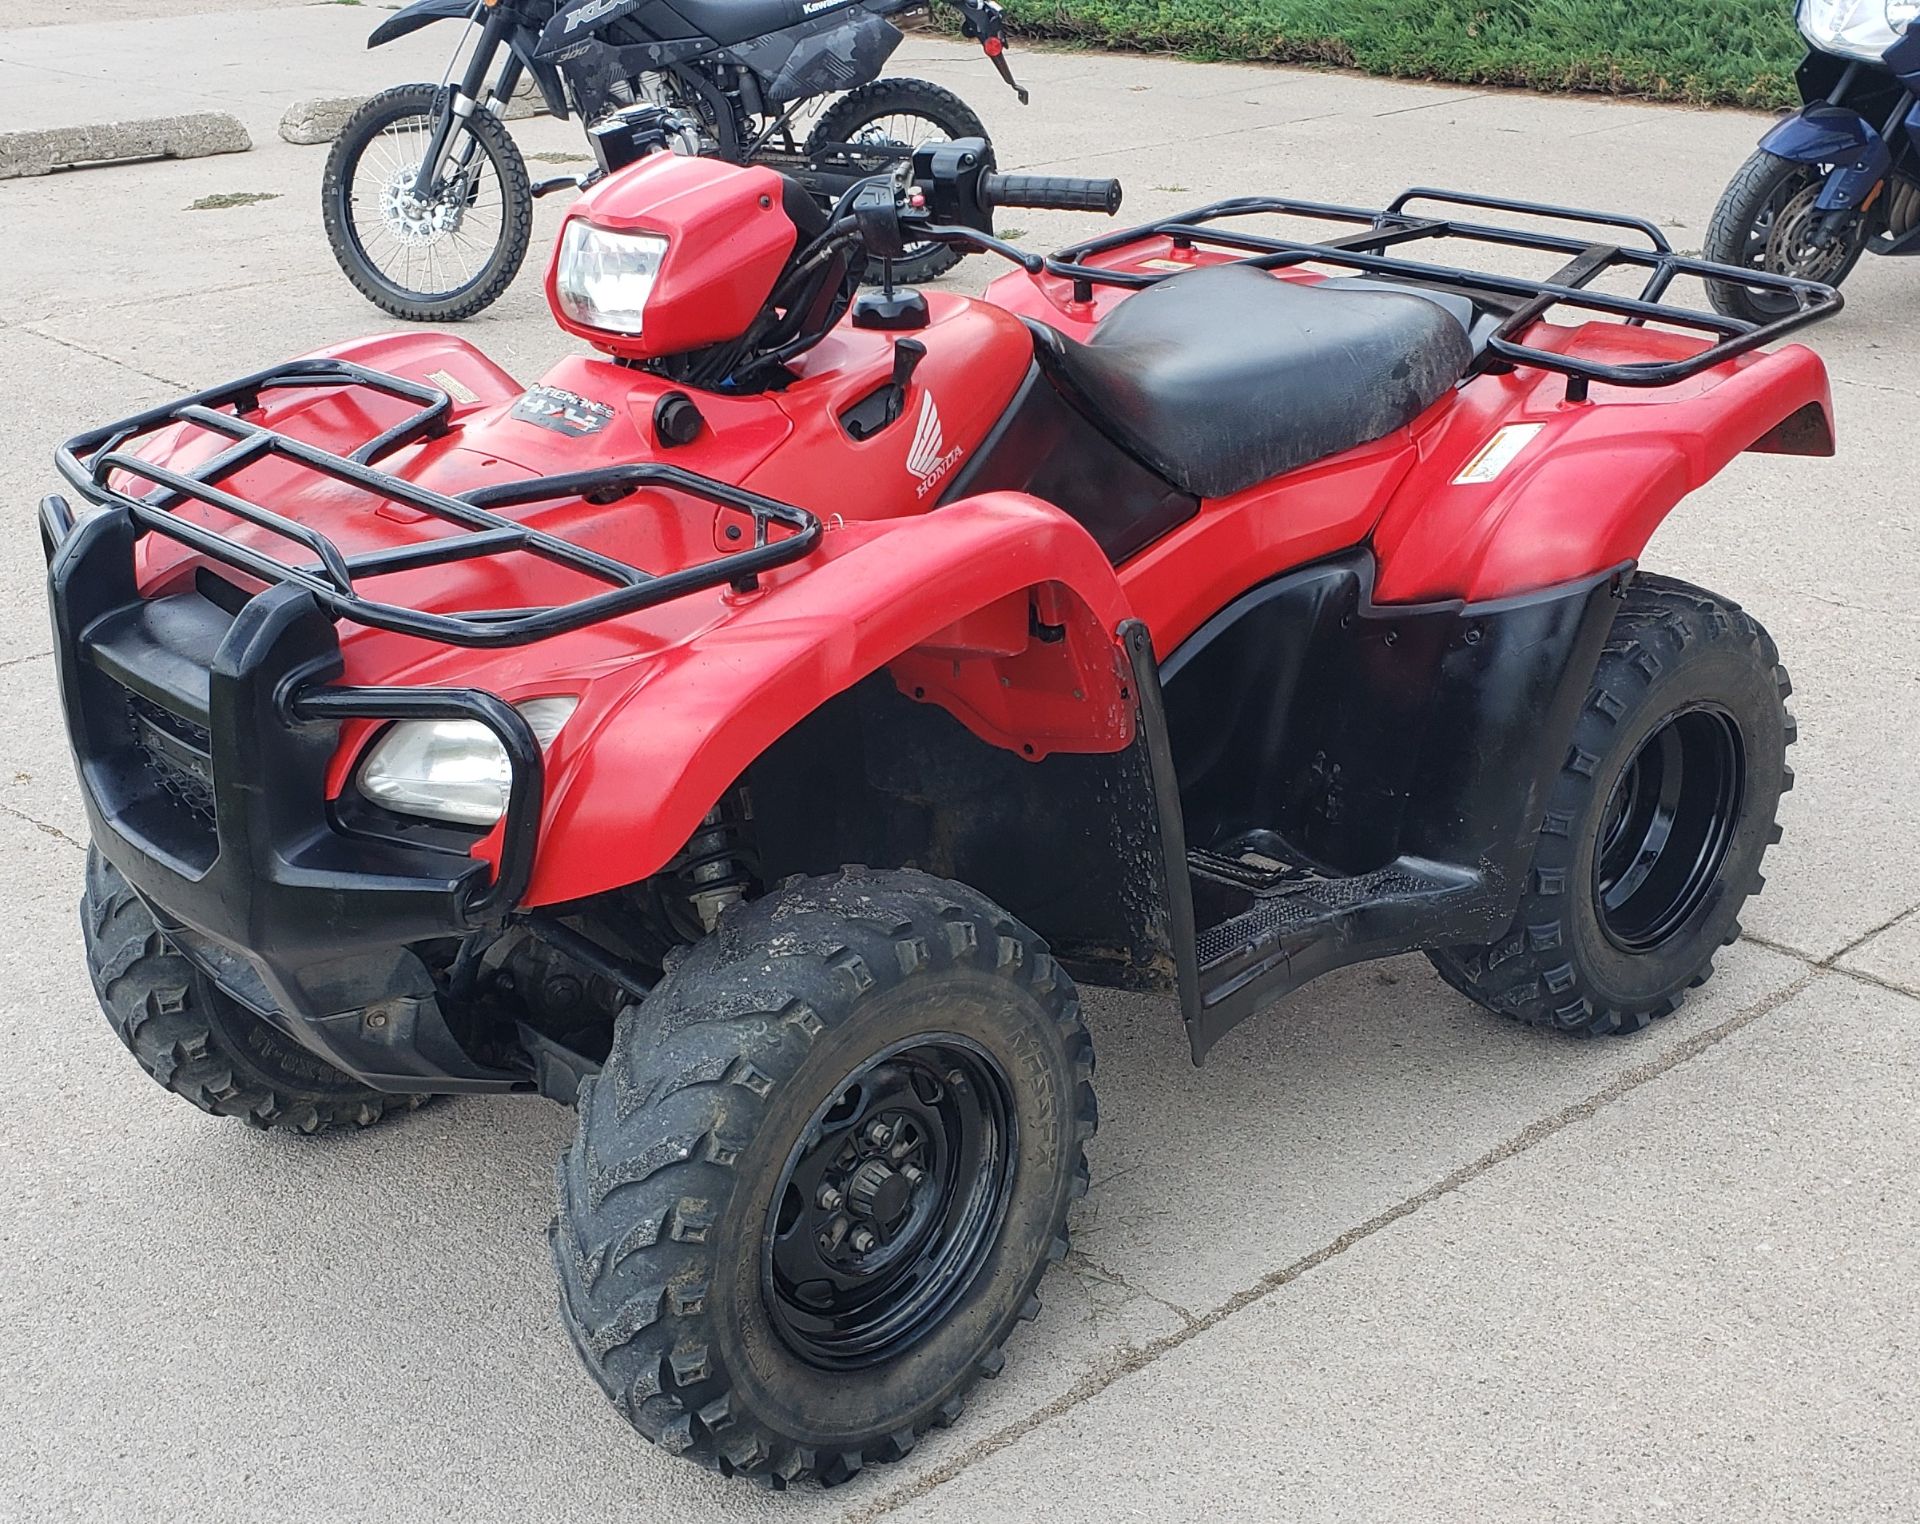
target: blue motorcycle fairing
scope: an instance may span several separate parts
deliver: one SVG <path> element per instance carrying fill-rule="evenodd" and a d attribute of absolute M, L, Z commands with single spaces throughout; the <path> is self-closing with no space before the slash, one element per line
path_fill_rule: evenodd
<path fill-rule="evenodd" d="M 1832 163 L 1884 144 L 1874 126 L 1853 109 L 1815 102 L 1777 123 L 1761 138 L 1759 147 L 1778 157 L 1802 163 Z"/>
<path fill-rule="evenodd" d="M 1822 188 L 1816 204 L 1824 212 L 1856 209 L 1888 172 L 1893 153 L 1874 126 L 1855 111 L 1822 103 L 1812 104 L 1773 127 L 1760 141 L 1761 150 L 1796 163 L 1836 165 Z"/>

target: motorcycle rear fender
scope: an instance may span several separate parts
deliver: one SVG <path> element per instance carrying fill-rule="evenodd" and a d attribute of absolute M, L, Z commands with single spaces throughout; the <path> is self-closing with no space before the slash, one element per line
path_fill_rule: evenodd
<path fill-rule="evenodd" d="M 715 805 L 771 747 L 829 702 L 878 673 L 905 698 L 944 709 L 978 740 L 1020 765 L 1060 754 L 1112 754 L 1128 749 L 1137 738 L 1139 693 L 1120 634 L 1128 610 L 1112 570 L 1085 529 L 1057 509 L 1021 494 L 991 493 L 942 506 L 938 514 L 834 525 L 815 554 L 746 595 L 728 595 L 726 615 L 684 643 L 634 660 L 590 687 L 551 753 L 541 846 L 526 902 L 537 905 L 577 899 L 645 879 L 677 855 Z"/>
<path fill-rule="evenodd" d="M 368 48 L 375 48 L 441 20 L 467 21 L 476 14 L 471 0 L 415 0 L 379 24 L 368 37 Z M 526 28 L 518 28 L 509 36 L 508 45 L 540 89 L 544 105 L 557 118 L 566 119 L 570 113 L 559 71 L 552 61 L 536 57 L 533 32 Z"/>
<path fill-rule="evenodd" d="M 1566 379 L 1550 373 L 1527 371 L 1471 381 L 1441 424 L 1420 438 L 1421 460 L 1396 490 L 1372 536 L 1380 570 L 1375 597 L 1390 605 L 1461 597 L 1473 602 L 1507 598 L 1574 581 L 1639 558 L 1650 536 L 1674 505 L 1744 451 L 1829 456 L 1833 451 L 1830 392 L 1824 366 L 1814 352 L 1794 344 L 1773 352 L 1749 354 L 1677 385 L 1645 390 L 1595 384 L 1587 402 L 1566 401 Z M 1555 330 L 1547 341 L 1565 349 L 1612 345 L 1604 359 L 1664 359 L 1696 349 L 1699 341 L 1611 323 Z M 1495 439 L 1506 429 L 1532 430 L 1502 467 Z"/>

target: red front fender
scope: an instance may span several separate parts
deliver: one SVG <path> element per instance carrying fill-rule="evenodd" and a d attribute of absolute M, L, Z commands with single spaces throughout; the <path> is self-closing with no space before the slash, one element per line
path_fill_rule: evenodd
<path fill-rule="evenodd" d="M 1379 567 L 1377 598 L 1393 603 L 1504 598 L 1583 578 L 1639 557 L 1655 528 L 1678 501 L 1716 475 L 1735 455 L 1750 449 L 1809 454 L 1831 454 L 1830 392 L 1824 365 L 1815 353 L 1798 345 L 1738 359 L 1674 386 L 1646 390 L 1595 385 L 1587 401 L 1568 402 L 1565 378 L 1540 371 L 1478 378 L 1462 389 L 1444 424 L 1421 439 L 1421 461 L 1398 488 L 1372 536 Z M 1697 349 L 1698 341 L 1614 324 L 1558 331 L 1566 348 L 1633 347 L 1620 355 L 1596 354 L 1597 358 L 1651 359 Z M 1538 429 L 1492 479 L 1474 480 L 1474 463 L 1502 429 Z"/>
<path fill-rule="evenodd" d="M 947 708 L 981 738 L 1033 760 L 1055 751 L 1115 751 L 1132 741 L 1133 714 L 1127 664 L 1115 634 L 1128 608 L 1111 568 L 1086 530 L 1060 511 L 1020 493 L 993 493 L 963 500 L 923 516 L 832 525 L 818 552 L 745 596 L 725 594 L 726 615 L 686 642 L 596 680 L 621 686 L 616 697 L 588 696 L 555 755 L 529 904 L 557 903 L 645 878 L 680 850 L 715 803 L 765 749 L 829 698 L 888 665 L 904 692 Z"/>

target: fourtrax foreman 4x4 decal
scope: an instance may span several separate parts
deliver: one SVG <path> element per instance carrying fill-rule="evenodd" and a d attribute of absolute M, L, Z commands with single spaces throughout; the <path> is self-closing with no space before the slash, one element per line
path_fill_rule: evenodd
<path fill-rule="evenodd" d="M 529 388 L 512 410 L 512 417 L 574 438 L 598 433 L 615 415 L 615 410 L 608 405 L 555 386 L 543 384 Z"/>

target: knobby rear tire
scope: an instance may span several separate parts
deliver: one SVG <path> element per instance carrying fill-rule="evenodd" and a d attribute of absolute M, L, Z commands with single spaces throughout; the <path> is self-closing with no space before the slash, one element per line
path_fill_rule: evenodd
<path fill-rule="evenodd" d="M 892 115 L 912 115 L 936 124 L 950 141 L 968 137 L 988 138 L 987 130 L 975 112 L 956 93 L 927 81 L 908 78 L 882 78 L 846 93 L 827 107 L 808 136 L 806 147 L 809 158 L 826 144 L 851 142 L 861 128 Z M 911 257 L 893 262 L 893 278 L 899 284 L 910 285 L 936 278 L 954 267 L 963 256 L 948 245 L 932 245 Z M 879 261 L 871 261 L 865 282 L 876 285 L 882 278 Z"/>
<path fill-rule="evenodd" d="M 1785 703 L 1792 687 L 1767 631 L 1735 603 L 1683 582 L 1643 573 L 1625 595 L 1543 814 L 1518 916 L 1505 934 L 1490 944 L 1433 950 L 1427 956 L 1448 985 L 1498 1015 L 1580 1036 L 1630 1033 L 1679 1008 L 1687 992 L 1710 978 L 1717 949 L 1740 936 L 1739 912 L 1764 883 L 1759 867 L 1766 848 L 1780 838 L 1777 803 L 1794 779 L 1784 755 L 1797 730 Z M 1616 788 L 1646 740 L 1674 716 L 1698 711 L 1724 715 L 1738 732 L 1742 768 L 1738 811 L 1715 876 L 1691 910 L 1657 945 L 1630 951 L 1606 925 L 1596 862 Z"/>

